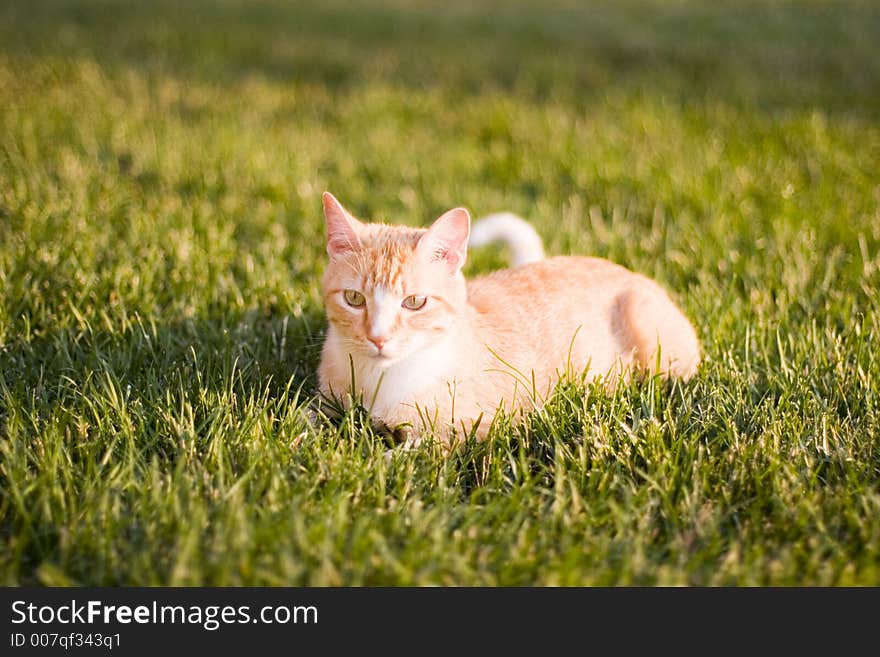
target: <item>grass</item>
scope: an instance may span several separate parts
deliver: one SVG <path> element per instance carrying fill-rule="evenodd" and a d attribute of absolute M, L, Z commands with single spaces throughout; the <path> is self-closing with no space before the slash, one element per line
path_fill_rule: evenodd
<path fill-rule="evenodd" d="M 526 585 L 878 585 L 880 576 L 880 8 L 852 1 L 527 3 L 487 2 L 144 3 L 13 1 L 0 5 L 0 582 L 7 584 Z M 567 381 L 543 410 L 515 423 L 499 417 L 490 442 L 468 445 L 449 459 L 429 448 L 383 460 L 385 445 L 353 411 L 338 425 L 308 423 L 324 321 L 317 282 L 324 263 L 320 192 L 329 188 L 362 217 L 424 225 L 446 208 L 464 203 L 476 214 L 509 209 L 531 218 L 552 253 L 599 254 L 654 277 L 669 287 L 698 328 L 706 358 L 697 379 L 685 385 L 648 381 L 607 393 Z M 504 265 L 501 252 L 472 252 L 469 274 Z"/>

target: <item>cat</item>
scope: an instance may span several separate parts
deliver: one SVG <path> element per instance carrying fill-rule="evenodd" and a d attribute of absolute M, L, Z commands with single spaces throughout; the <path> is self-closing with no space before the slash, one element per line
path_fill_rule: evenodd
<path fill-rule="evenodd" d="M 323 193 L 329 261 L 321 281 L 328 322 L 318 373 L 321 394 L 347 402 L 359 396 L 379 425 L 411 438 L 431 433 L 446 444 L 469 432 L 483 439 L 497 410 L 531 410 L 549 393 L 564 371 L 584 372 L 590 380 L 602 376 L 610 387 L 621 377 L 638 370 L 689 380 L 700 363 L 700 346 L 693 326 L 656 282 L 604 259 L 574 256 L 545 258 L 540 237 L 525 220 L 510 214 L 491 215 L 472 224 L 467 210 L 457 207 L 440 216 L 428 229 L 362 222 L 350 214 L 330 192 Z M 507 243 L 515 266 L 466 281 L 463 272 L 469 240 L 473 246 L 495 241 Z"/>

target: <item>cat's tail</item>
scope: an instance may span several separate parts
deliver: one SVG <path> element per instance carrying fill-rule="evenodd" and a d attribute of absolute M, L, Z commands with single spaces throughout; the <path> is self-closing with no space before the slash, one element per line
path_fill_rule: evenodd
<path fill-rule="evenodd" d="M 470 231 L 469 246 L 481 246 L 496 242 L 502 242 L 510 250 L 511 265 L 515 266 L 543 260 L 544 254 L 541 237 L 527 221 L 511 213 L 499 213 L 489 215 L 475 221 Z"/>

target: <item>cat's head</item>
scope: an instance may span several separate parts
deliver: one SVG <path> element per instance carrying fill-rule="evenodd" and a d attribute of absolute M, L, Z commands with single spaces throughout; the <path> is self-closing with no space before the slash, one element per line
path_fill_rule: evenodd
<path fill-rule="evenodd" d="M 462 271 L 470 228 L 470 216 L 464 208 L 457 208 L 446 212 L 427 229 L 362 222 L 353 217 L 330 193 L 324 192 L 323 198 L 329 260 L 323 279 L 323 293 L 328 319 L 351 356 L 374 360 L 380 366 L 388 366 L 442 340 L 448 333 L 466 307 L 466 286 Z"/>

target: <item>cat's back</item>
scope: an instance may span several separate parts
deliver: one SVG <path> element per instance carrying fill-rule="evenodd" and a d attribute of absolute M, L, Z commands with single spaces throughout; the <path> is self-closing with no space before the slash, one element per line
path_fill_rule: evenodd
<path fill-rule="evenodd" d="M 653 280 L 604 259 L 578 256 L 562 256 L 495 272 L 472 280 L 468 285 L 468 300 L 473 313 L 475 328 L 486 344 L 497 345 L 500 352 L 512 355 L 510 360 L 522 364 L 526 371 L 544 366 L 551 372 L 559 365 L 561 357 L 571 356 L 576 364 L 590 363 L 594 371 L 605 373 L 614 363 L 637 361 L 640 366 L 653 368 L 658 347 L 663 349 L 663 370 L 686 378 L 692 375 L 699 361 L 699 344 L 693 327 L 661 286 Z"/>
<path fill-rule="evenodd" d="M 601 258 L 578 256 L 559 256 L 537 262 L 493 272 L 468 281 L 468 300 L 479 311 L 490 311 L 499 304 L 507 305 L 514 300 L 529 301 L 530 313 L 545 303 L 555 305 L 560 301 L 581 302 L 584 295 L 611 294 L 633 283 L 634 279 L 642 277 L 621 266 Z"/>

